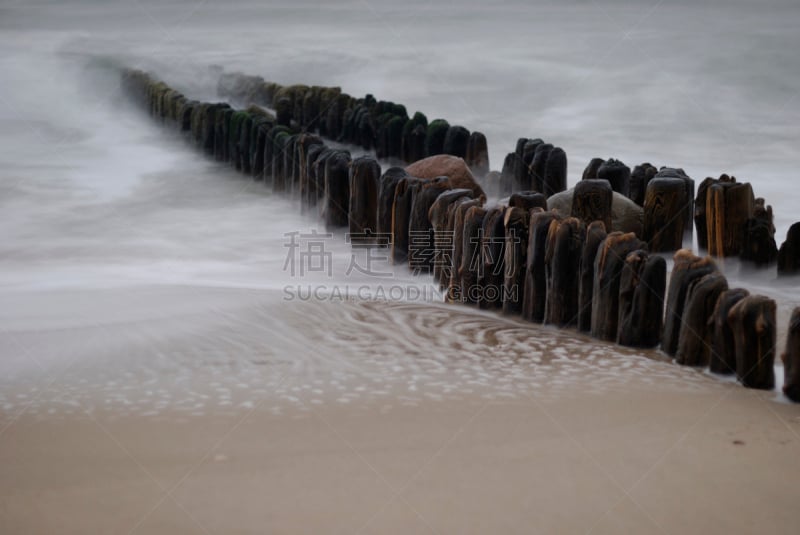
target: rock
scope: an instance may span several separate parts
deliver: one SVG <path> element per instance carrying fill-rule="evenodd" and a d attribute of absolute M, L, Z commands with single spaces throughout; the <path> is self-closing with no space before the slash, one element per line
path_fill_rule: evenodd
<path fill-rule="evenodd" d="M 409 175 L 423 179 L 431 179 L 443 176 L 448 177 L 450 188 L 455 189 L 467 188 L 472 190 L 475 197 L 485 196 L 484 192 L 473 176 L 465 162 L 462 158 L 449 155 L 439 155 L 429 157 L 414 163 L 406 167 L 406 171 Z"/>

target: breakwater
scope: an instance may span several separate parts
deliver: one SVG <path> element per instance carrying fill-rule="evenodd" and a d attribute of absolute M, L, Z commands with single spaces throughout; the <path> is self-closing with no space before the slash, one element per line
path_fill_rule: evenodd
<path fill-rule="evenodd" d="M 219 96 L 243 106 L 237 110 L 226 102 L 196 102 L 142 71 L 125 71 L 122 76 L 124 90 L 156 119 L 184 135 L 204 153 L 262 181 L 276 192 L 299 199 L 302 211 L 319 214 L 327 228 L 347 227 L 355 245 L 389 246 L 392 262 L 406 262 L 417 272 L 431 272 L 450 300 L 519 315 L 526 320 L 588 331 L 594 337 L 632 347 L 659 347 L 679 364 L 707 368 L 718 374 L 734 374 L 745 387 L 773 389 L 776 350 L 776 302 L 741 288 L 731 288 L 713 258 L 735 256 L 758 267 L 778 263 L 778 274 L 789 275 L 800 270 L 800 224 L 793 225 L 780 249 L 776 246 L 771 207 L 754 195 L 752 186 L 725 175 L 706 179 L 698 185 L 683 170 L 642 164 L 632 170 L 620 160 L 592 159 L 576 187 L 566 190 L 567 152 L 540 139 L 521 138 L 498 172 L 489 171 L 486 136 L 440 119 L 429 121 L 419 111 L 410 117 L 404 106 L 367 96 L 358 100 L 334 88 L 278 85 L 256 77 L 233 74 L 220 76 Z M 784 355 L 784 391 L 791 400 L 800 401 L 800 311 L 792 314 Z M 338 144 L 355 145 L 376 155 L 355 158 Z M 703 258 L 682 246 L 695 230 Z M 669 284 L 664 253 L 676 251 Z M 487 194 L 508 198 L 493 207 L 486 204 Z M 398 164 L 383 171 L 378 159 Z"/>

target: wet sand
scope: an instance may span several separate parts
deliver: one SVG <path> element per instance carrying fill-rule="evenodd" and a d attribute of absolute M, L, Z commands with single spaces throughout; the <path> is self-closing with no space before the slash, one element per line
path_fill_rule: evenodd
<path fill-rule="evenodd" d="M 25 304 L 38 308 L 36 296 L 18 296 L 15 317 L 2 336 L 4 363 L 0 444 L 0 533 L 623 533 L 795 533 L 800 421 L 799 407 L 782 402 L 777 392 L 756 392 L 702 372 L 673 365 L 654 351 L 637 352 L 594 341 L 576 333 L 533 326 L 460 307 L 376 302 L 284 302 L 279 293 L 211 288 L 158 287 L 84 292 L 72 315 L 54 310 L 51 325 L 31 329 L 25 326 Z M 159 302 L 160 318 L 139 316 Z M 38 296 L 67 304 L 65 293 Z"/>

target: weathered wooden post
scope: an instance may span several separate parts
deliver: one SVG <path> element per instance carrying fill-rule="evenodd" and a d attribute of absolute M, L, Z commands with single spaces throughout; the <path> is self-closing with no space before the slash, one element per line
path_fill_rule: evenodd
<path fill-rule="evenodd" d="M 742 248 L 740 252 L 740 260 L 752 262 L 759 268 L 773 263 L 777 258 L 778 250 L 774 239 L 775 227 L 774 229 L 772 207 L 765 205 L 764 198 L 756 198 L 753 216 L 745 222 Z"/>
<path fill-rule="evenodd" d="M 601 221 L 597 220 L 592 222 L 587 226 L 586 237 L 581 254 L 580 263 L 578 329 L 587 332 L 591 330 L 592 301 L 593 297 L 594 264 L 598 249 L 607 236 L 605 224 Z"/>
<path fill-rule="evenodd" d="M 385 171 L 380 180 L 379 195 L 379 202 L 377 210 L 377 232 L 384 236 L 391 234 L 392 228 L 392 210 L 397 186 L 401 180 L 409 176 L 405 169 L 398 167 L 391 167 Z"/>
<path fill-rule="evenodd" d="M 651 251 L 656 252 L 676 251 L 682 247 L 684 235 L 686 206 L 689 201 L 686 195 L 685 181 L 678 178 L 664 178 L 656 177 L 649 181 L 645 195 L 644 208 L 644 234 L 643 238 L 648 244 Z"/>
<path fill-rule="evenodd" d="M 519 286 L 523 289 L 521 310 L 523 319 L 539 323 L 544 322 L 545 318 L 547 299 L 547 249 L 548 235 L 552 222 L 561 220 L 562 216 L 558 213 L 553 211 L 543 211 L 535 209 L 531 213 L 524 246 L 526 247 L 525 257 L 527 261 L 524 265 L 524 283 Z"/>
<path fill-rule="evenodd" d="M 379 184 L 381 173 L 381 168 L 377 161 L 370 157 L 365 156 L 354 159 L 350 164 L 349 185 L 350 194 L 348 218 L 352 244 L 375 244 L 374 236 L 377 228 L 377 213 Z"/>
<path fill-rule="evenodd" d="M 709 370 L 714 373 L 726 375 L 735 373 L 736 368 L 736 359 L 734 335 L 728 317 L 731 308 L 742 299 L 750 294 L 746 289 L 734 288 L 722 292 L 719 296 L 713 312 L 713 334 Z"/>
<path fill-rule="evenodd" d="M 560 221 L 553 221 L 550 226 L 546 247 L 546 268 L 547 288 L 545 312 L 545 323 L 553 324 L 562 327 L 577 326 L 579 303 L 580 257 L 582 252 L 586 229 L 582 221 L 574 217 L 570 217 Z"/>
<path fill-rule="evenodd" d="M 336 150 L 321 144 L 316 144 L 310 146 L 306 152 L 306 162 L 304 166 L 304 175 L 300 178 L 301 185 L 304 189 L 301 192 L 301 213 L 318 211 L 319 198 L 324 198 L 325 190 L 324 176 L 325 162 Z"/>
<path fill-rule="evenodd" d="M 588 225 L 597 220 L 602 221 L 606 229 L 610 229 L 612 224 L 612 213 L 613 191 L 607 180 L 593 179 L 585 179 L 580 181 L 575 185 L 570 212 L 571 216 L 579 219 Z"/>
<path fill-rule="evenodd" d="M 791 275 L 800 273 L 800 222 L 793 223 L 787 232 L 786 239 L 781 246 L 777 256 L 777 270 L 779 275 Z"/>
<path fill-rule="evenodd" d="M 490 309 L 502 308 L 502 302 L 504 279 L 504 258 L 505 236 L 505 225 L 504 221 L 505 207 L 497 206 L 488 210 L 483 222 L 483 232 L 481 248 L 481 259 L 483 267 L 483 277 L 482 294 L 479 303 L 479 308 Z"/>
<path fill-rule="evenodd" d="M 403 128 L 402 134 L 401 151 L 401 158 L 407 163 L 411 163 L 425 158 L 425 141 L 427 132 L 428 124 L 426 116 L 420 112 L 416 112 L 413 117 L 406 122 Z"/>
<path fill-rule="evenodd" d="M 459 270 L 460 286 L 464 302 L 470 304 L 476 304 L 480 301 L 483 276 L 481 249 L 483 223 L 486 215 L 486 210 L 480 206 L 473 206 L 466 212 L 464 223 L 461 264 Z"/>
<path fill-rule="evenodd" d="M 683 316 L 689 288 L 693 281 L 717 270 L 717 266 L 710 257 L 700 258 L 687 249 L 680 249 L 674 255 L 674 263 L 667 295 L 664 331 L 661 348 L 668 355 L 673 356 L 677 353 Z"/>
<path fill-rule="evenodd" d="M 301 212 L 305 212 L 312 204 L 311 200 L 312 196 L 316 202 L 316 187 L 313 187 L 313 196 L 311 191 L 312 186 L 309 182 L 309 167 L 313 162 L 309 162 L 308 155 L 312 147 L 316 145 L 324 145 L 322 139 L 318 136 L 311 134 L 300 134 L 296 144 L 296 152 L 297 160 L 295 165 L 298 166 L 298 180 L 299 192 L 301 203 Z"/>
<path fill-rule="evenodd" d="M 793 311 L 790 319 L 785 349 L 781 357 L 784 367 L 784 375 L 783 392 L 789 399 L 795 402 L 800 402 L 800 307 L 796 307 Z"/>
<path fill-rule="evenodd" d="M 622 162 L 613 158 L 605 161 L 597 168 L 597 178 L 608 180 L 613 190 L 627 197 L 630 190 L 630 168 Z"/>
<path fill-rule="evenodd" d="M 466 162 L 475 176 L 483 179 L 489 172 L 489 160 L 487 139 L 483 133 L 476 131 L 471 133 L 468 141 L 466 157 Z"/>
<path fill-rule="evenodd" d="M 391 252 L 390 256 L 393 263 L 398 264 L 408 261 L 409 245 L 409 232 L 414 190 L 421 181 L 421 180 L 415 177 L 409 176 L 400 180 L 395 190 L 395 194 L 392 211 L 392 227 Z"/>
<path fill-rule="evenodd" d="M 515 163 L 517 156 L 515 153 L 508 153 L 505 158 L 499 179 L 498 196 L 503 197 L 511 194 L 514 190 Z"/>
<path fill-rule="evenodd" d="M 742 248 L 746 220 L 753 216 L 755 202 L 750 183 L 720 182 L 710 186 L 707 191 L 706 210 L 707 228 L 709 255 L 722 257 L 738 255 Z"/>
<path fill-rule="evenodd" d="M 449 208 L 460 199 L 472 199 L 472 190 L 463 189 L 452 189 L 445 191 L 438 196 L 429 209 L 429 216 L 433 229 L 434 261 L 433 259 L 434 280 L 441 283 L 444 279 L 443 272 L 447 271 L 447 277 L 449 281 L 449 271 L 452 260 L 453 238 L 451 229 L 449 233 L 447 228 Z"/>
<path fill-rule="evenodd" d="M 349 225 L 349 206 L 350 190 L 349 172 L 351 160 L 349 152 L 345 151 L 336 151 L 324 161 L 324 189 L 325 193 L 323 207 L 323 216 L 327 230 Z"/>
<path fill-rule="evenodd" d="M 278 193 L 285 193 L 287 190 L 287 170 L 285 166 L 285 154 L 289 149 L 291 134 L 287 131 L 279 131 L 274 138 L 274 147 L 272 164 L 273 174 L 273 192 Z"/>
<path fill-rule="evenodd" d="M 544 180 L 542 186 L 542 193 L 547 197 L 566 190 L 567 176 L 567 157 L 565 151 L 560 147 L 555 147 L 550 152 L 546 161 Z"/>
<path fill-rule="evenodd" d="M 447 133 L 450 127 L 449 123 L 443 119 L 435 119 L 428 124 L 425 142 L 425 157 L 441 154 L 444 152 L 444 144 Z"/>
<path fill-rule="evenodd" d="M 636 250 L 627 256 L 620 280 L 619 319 L 617 340 L 619 344 L 632 347 L 656 347 L 661 339 L 661 334 L 666 283 L 666 261 L 662 257 L 650 254 L 642 250 Z"/>
<path fill-rule="evenodd" d="M 595 157 L 591 160 L 584 170 L 582 176 L 582 180 L 593 179 L 597 179 L 597 172 L 599 168 L 605 161 L 604 159 Z"/>
<path fill-rule="evenodd" d="M 629 188 L 630 189 L 629 198 L 642 207 L 645 201 L 645 196 L 649 182 L 658 172 L 655 166 L 647 162 L 635 167 L 631 173 Z"/>
<path fill-rule="evenodd" d="M 453 240 L 452 259 L 449 271 L 448 291 L 448 299 L 452 302 L 463 302 L 464 298 L 461 286 L 460 268 L 462 263 L 464 239 L 464 227 L 467 211 L 473 207 L 481 206 L 481 201 L 477 199 L 468 200 L 462 199 L 453 204 L 452 221 L 452 232 Z"/>
<path fill-rule="evenodd" d="M 543 210 L 547 210 L 547 200 L 543 194 L 533 191 L 518 191 L 511 195 L 508 202 L 508 206 L 514 208 L 512 207 L 520 208 L 524 210 L 529 210 L 536 207 L 542 208 Z"/>
<path fill-rule="evenodd" d="M 611 232 L 599 247 L 595 257 L 591 325 L 591 334 L 596 338 L 613 342 L 617 340 L 619 315 L 619 299 L 621 275 L 628 254 L 639 249 L 646 249 L 646 244 L 637 238 L 635 234 L 631 233 Z"/>
<path fill-rule="evenodd" d="M 544 194 L 547 169 L 547 164 L 550 152 L 555 148 L 551 143 L 540 143 L 535 148 L 534 155 L 529 167 L 530 185 L 525 189 L 532 189 L 540 192 Z"/>
<path fill-rule="evenodd" d="M 736 376 L 745 387 L 759 389 L 771 390 L 775 385 L 774 368 L 774 359 L 776 339 L 776 303 L 771 299 L 758 295 L 752 295 L 742 299 L 732 307 L 729 313 L 729 317 L 734 335 L 736 358 Z"/>
<path fill-rule="evenodd" d="M 526 259 L 528 236 L 529 211 L 518 208 L 510 208 L 505 211 L 505 243 L 503 305 L 503 314 L 520 314 L 522 307 L 522 297 L 524 293 Z"/>
<path fill-rule="evenodd" d="M 675 357 L 678 364 L 704 367 L 709 365 L 711 355 L 713 328 L 713 312 L 720 294 L 728 288 L 727 279 L 719 272 L 715 271 L 692 281 L 687 290 L 686 302 L 680 327 L 678 348 Z"/>
<path fill-rule="evenodd" d="M 463 158 L 466 158 L 470 134 L 468 130 L 462 126 L 455 125 L 451 125 L 448 129 L 445 136 L 443 144 L 443 153 Z"/>
<path fill-rule="evenodd" d="M 433 270 L 435 257 L 435 238 L 432 224 L 429 217 L 429 210 L 440 194 L 450 189 L 448 177 L 440 177 L 436 179 L 419 182 L 413 190 L 408 233 L 408 255 L 409 268 L 416 272 L 427 273 Z"/>

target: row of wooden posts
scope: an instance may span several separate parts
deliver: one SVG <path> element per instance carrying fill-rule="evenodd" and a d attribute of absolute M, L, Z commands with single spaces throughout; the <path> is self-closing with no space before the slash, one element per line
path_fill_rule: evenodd
<path fill-rule="evenodd" d="M 353 99 L 336 88 L 280 86 L 255 77 L 228 74 L 220 79 L 220 95 L 251 106 L 236 110 L 230 104 L 196 102 L 141 71 L 125 70 L 123 88 L 155 118 L 184 134 L 208 155 L 300 199 L 302 211 L 318 211 L 327 228 L 348 227 L 355 244 L 389 244 L 392 262 L 407 262 L 416 271 L 431 272 L 451 300 L 521 315 L 524 320 L 580 329 L 600 339 L 634 347 L 659 347 L 680 364 L 707 367 L 715 373 L 734 374 L 748 388 L 772 389 L 775 385 L 776 307 L 774 300 L 731 287 L 711 256 L 700 257 L 681 247 L 695 220 L 700 247 L 715 256 L 737 255 L 763 266 L 779 259 L 779 273 L 791 273 L 800 269 L 800 223 L 793 225 L 780 251 L 775 247 L 771 208 L 754 196 L 751 186 L 726 176 L 702 181 L 695 196 L 694 181 L 681 170 L 642 165 L 632 171 L 619 160 L 592 160 L 571 194 L 569 209 L 559 211 L 548 205 L 566 190 L 566 153 L 539 139 L 521 139 L 499 173 L 489 171 L 486 137 L 437 119 L 429 124 L 420 112 L 409 118 L 403 106 L 371 98 Z M 792 314 L 784 356 L 784 391 L 791 400 L 800 401 L 800 306 Z M 375 150 L 379 157 L 412 165 L 383 170 L 376 159 L 368 156 L 352 159 L 349 150 L 327 146 L 324 138 Z M 641 232 L 624 232 L 617 204 L 621 196 L 641 213 Z M 487 206 L 483 186 L 511 196 L 502 204 Z M 657 253 L 677 250 L 668 288 L 665 258 Z"/>

